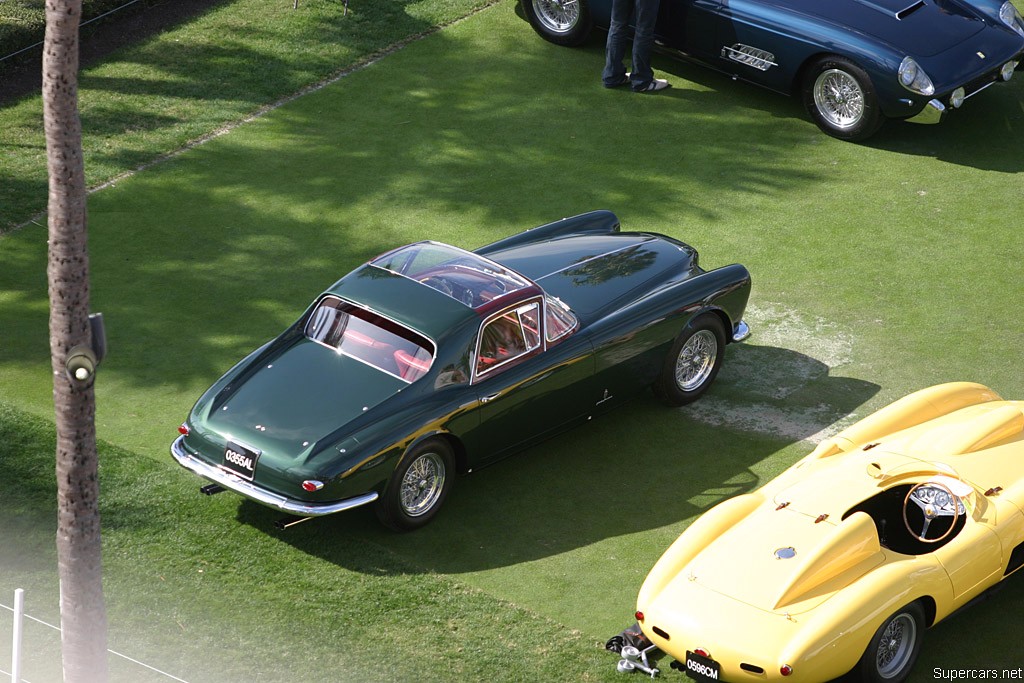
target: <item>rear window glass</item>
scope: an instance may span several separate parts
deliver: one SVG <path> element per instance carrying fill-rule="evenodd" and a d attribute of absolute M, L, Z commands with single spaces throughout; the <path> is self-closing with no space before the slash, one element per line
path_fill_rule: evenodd
<path fill-rule="evenodd" d="M 442 293 L 472 308 L 477 308 L 500 296 L 529 286 L 530 282 L 520 275 L 476 254 L 443 244 L 431 242 L 421 242 L 391 251 L 370 262 L 372 265 L 415 280 Z"/>
<path fill-rule="evenodd" d="M 306 324 L 305 333 L 308 338 L 330 348 L 338 353 L 348 356 L 408 382 L 415 381 L 429 370 L 433 360 L 433 344 L 423 336 L 383 317 L 334 297 L 325 297 L 316 308 Z"/>

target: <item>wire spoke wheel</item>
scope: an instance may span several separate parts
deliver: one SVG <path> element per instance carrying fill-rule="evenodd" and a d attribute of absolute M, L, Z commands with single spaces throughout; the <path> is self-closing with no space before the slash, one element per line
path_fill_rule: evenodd
<path fill-rule="evenodd" d="M 858 81 L 850 74 L 840 69 L 828 69 L 819 74 L 813 85 L 813 96 L 816 107 L 822 116 L 835 127 L 842 129 L 854 127 L 863 119 L 865 108 L 865 95 Z"/>
<path fill-rule="evenodd" d="M 891 620 L 886 627 L 880 639 L 876 653 L 876 664 L 879 674 L 885 678 L 893 677 L 905 668 L 912 655 L 916 638 L 916 624 L 913 618 L 905 613 L 901 613 Z"/>
<path fill-rule="evenodd" d="M 718 353 L 718 342 L 714 333 L 705 329 L 697 332 L 688 339 L 681 349 L 677 357 L 675 371 L 676 382 L 682 391 L 692 391 L 701 386 L 712 374 Z"/>
<path fill-rule="evenodd" d="M 549 31 L 558 34 L 570 32 L 578 23 L 580 18 L 580 8 L 578 0 L 532 0 L 533 8 L 537 18 Z"/>
<path fill-rule="evenodd" d="M 446 474 L 445 462 L 438 454 L 431 452 L 421 454 L 412 462 L 402 478 L 399 495 L 401 507 L 405 514 L 411 517 L 418 517 L 427 513 L 436 505 L 441 498 L 443 493 Z"/>

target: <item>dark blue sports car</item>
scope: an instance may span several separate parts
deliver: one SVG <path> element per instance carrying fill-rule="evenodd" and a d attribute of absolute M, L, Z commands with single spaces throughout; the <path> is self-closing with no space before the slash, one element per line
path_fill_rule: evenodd
<path fill-rule="evenodd" d="M 825 133 L 844 140 L 863 140 L 874 134 L 887 118 L 935 124 L 987 86 L 1010 79 L 1024 55 L 1024 20 L 1010 0 L 662 0 L 656 38 L 663 47 L 730 75 L 783 93 L 800 95 L 812 119 Z M 593 26 L 608 28 L 612 0 L 520 0 L 526 17 L 541 36 L 560 45 L 576 45 L 585 41 Z"/>

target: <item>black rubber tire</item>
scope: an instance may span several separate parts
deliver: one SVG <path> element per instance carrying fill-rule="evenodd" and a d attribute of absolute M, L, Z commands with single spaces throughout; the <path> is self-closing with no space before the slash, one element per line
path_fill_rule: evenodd
<path fill-rule="evenodd" d="M 831 55 L 819 59 L 806 70 L 802 84 L 802 100 L 811 118 L 822 131 L 833 137 L 848 141 L 862 141 L 873 135 L 885 121 L 872 81 L 866 72 L 854 62 L 844 57 Z M 818 85 L 820 79 L 828 79 L 830 75 L 852 87 L 852 92 L 858 93 L 863 103 L 862 111 L 857 117 L 849 122 L 840 122 L 825 109 L 815 96 L 816 91 L 829 90 Z"/>
<path fill-rule="evenodd" d="M 404 455 L 392 475 L 383 494 L 376 503 L 375 510 L 381 522 L 395 531 L 410 531 L 423 527 L 436 516 L 452 487 L 455 473 L 454 456 L 450 445 L 442 439 L 432 438 L 415 445 Z M 440 470 L 441 482 L 426 482 L 436 488 L 427 491 L 427 500 L 424 508 L 411 510 L 402 500 L 403 484 L 407 475 L 414 466 L 425 468 L 429 471 Z"/>
<path fill-rule="evenodd" d="M 888 617 L 876 631 L 858 665 L 861 680 L 872 683 L 900 683 L 907 678 L 920 652 L 925 624 L 925 610 L 918 600 L 901 608 Z M 900 661 L 891 670 L 883 671 L 878 662 L 880 651 L 889 647 L 882 641 L 888 639 L 887 630 L 894 623 L 901 626 L 902 637 L 908 638 L 910 642 L 905 643 L 907 650 L 903 649 L 903 643 L 898 643 L 899 648 L 892 658 Z M 914 633 L 908 635 L 905 630 L 912 622 Z"/>
<path fill-rule="evenodd" d="M 552 8 L 556 9 L 563 4 L 560 0 L 520 0 L 521 9 L 534 30 L 542 37 L 552 43 L 563 46 L 577 46 L 583 44 L 589 36 L 593 26 L 588 0 L 575 0 L 574 4 L 579 9 L 575 20 L 570 24 L 564 27 L 557 27 L 552 13 Z"/>
<path fill-rule="evenodd" d="M 661 400 L 671 406 L 680 406 L 693 402 L 706 392 L 715 379 L 723 362 L 726 343 L 725 330 L 721 321 L 715 314 L 704 314 L 690 321 L 677 338 L 666 357 L 661 371 L 652 388 L 656 396 Z M 677 378 L 677 366 L 687 344 L 696 336 L 704 340 L 710 341 L 709 334 L 713 336 L 715 347 L 711 364 L 696 386 L 688 387 L 681 386 Z"/>

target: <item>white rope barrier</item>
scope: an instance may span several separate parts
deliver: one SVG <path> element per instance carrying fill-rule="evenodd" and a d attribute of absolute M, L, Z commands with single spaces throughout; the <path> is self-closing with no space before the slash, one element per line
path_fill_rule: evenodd
<path fill-rule="evenodd" d="M 129 6 L 141 0 L 130 0 L 130 1 L 93 18 L 79 24 L 80 27 L 85 26 L 91 23 Z M 42 45 L 44 41 L 41 41 L 0 58 L 0 62 Z"/>
<path fill-rule="evenodd" d="M 14 671 L 10 672 L 12 683 L 29 683 L 20 678 L 20 643 L 21 631 L 18 621 L 20 616 L 56 631 L 62 631 L 59 627 L 24 613 L 23 605 L 24 595 L 23 589 L 17 589 L 15 593 L 15 608 L 0 603 L 0 607 L 14 613 L 15 619 L 15 651 L 13 657 L 17 658 L 17 663 L 11 665 Z M 180 683 L 189 683 L 185 680 L 114 650 L 108 649 L 107 652 L 146 669 Z M 0 674 L 6 675 L 9 673 L 0 669 Z M 19 596 L 22 604 L 19 607 Z"/>

